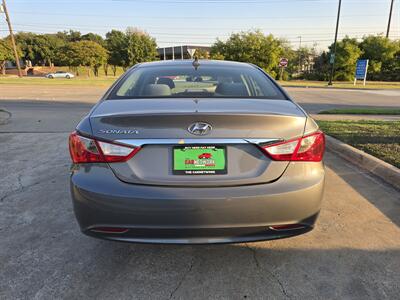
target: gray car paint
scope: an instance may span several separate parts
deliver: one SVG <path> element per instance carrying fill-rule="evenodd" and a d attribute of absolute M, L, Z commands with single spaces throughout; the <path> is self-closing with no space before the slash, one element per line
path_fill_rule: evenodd
<path fill-rule="evenodd" d="M 128 184 L 117 179 L 109 168 L 103 164 L 86 164 L 75 167 L 74 174 L 71 178 L 71 191 L 74 201 L 74 208 L 79 223 L 84 233 L 91 234 L 90 229 L 99 226 L 119 226 L 137 229 L 152 229 L 152 235 L 148 242 L 181 243 L 236 242 L 242 240 L 240 235 L 220 236 L 218 242 L 209 236 L 209 229 L 226 228 L 254 228 L 258 231 L 260 227 L 264 227 L 264 235 L 257 234 L 248 237 L 247 241 L 251 240 L 268 239 L 271 233 L 267 229 L 271 225 L 300 223 L 307 218 L 317 215 L 320 209 L 324 183 L 324 169 L 322 163 L 295 163 L 291 162 L 283 177 L 274 183 L 235 187 L 203 188 L 180 187 L 176 188 Z M 142 237 L 135 237 L 135 230 L 129 234 L 119 235 L 102 235 L 103 238 L 142 242 L 146 239 Z M 178 238 L 180 229 L 204 229 L 205 233 L 196 237 L 188 236 Z M 161 229 L 174 229 L 176 233 L 175 237 L 164 237 L 156 233 Z M 284 232 L 281 236 L 293 234 L 295 232 Z M 311 221 L 307 225 L 312 227 L 315 220 Z"/>
<path fill-rule="evenodd" d="M 188 243 L 214 243 L 246 241 L 277 238 L 303 233 L 311 229 L 320 209 L 324 183 L 324 163 L 302 162 L 276 162 L 261 153 L 256 145 L 228 145 L 230 151 L 234 151 L 233 162 L 238 161 L 238 165 L 231 165 L 232 173 L 228 175 L 215 175 L 212 179 L 171 175 L 168 163 L 160 158 L 171 159 L 171 145 L 146 145 L 127 163 L 99 164 L 83 164 L 73 166 L 71 180 L 71 192 L 78 221 L 84 233 L 102 238 L 135 242 Z M 92 111 L 89 118 L 84 118 L 77 128 L 78 132 L 105 140 L 165 138 L 176 139 L 196 138 L 187 131 L 187 126 L 196 121 L 212 122 L 214 129 L 206 138 L 273 138 L 287 140 L 317 131 L 317 125 L 292 100 L 240 99 L 161 99 L 104 100 L 108 93 Z M 90 230 L 97 226 L 115 226 L 130 228 L 129 232 L 120 235 L 95 233 Z M 267 228 L 272 225 L 302 223 L 305 229 L 279 232 L 273 232 Z M 105 134 L 101 129 L 131 130 L 135 133 L 122 134 Z M 158 160 L 158 169 L 152 163 L 152 158 Z M 216 65 L 221 62 L 209 62 Z M 228 227 L 229 231 L 220 231 Z"/>
<path fill-rule="evenodd" d="M 186 138 L 194 137 L 186 130 L 190 124 L 197 121 L 208 121 L 214 128 L 207 137 L 222 138 L 236 137 L 241 138 L 280 138 L 289 139 L 302 136 L 305 124 L 306 115 L 297 105 L 290 101 L 284 100 L 249 99 L 198 99 L 194 101 L 190 99 L 147 99 L 143 100 L 135 99 L 133 100 L 109 100 L 101 102 L 90 115 L 90 120 L 93 130 L 93 134 L 98 137 L 108 139 L 119 139 L 121 135 L 104 134 L 100 130 L 109 129 L 125 130 L 130 129 L 136 129 L 138 133 L 128 135 L 124 134 L 124 138 Z"/>

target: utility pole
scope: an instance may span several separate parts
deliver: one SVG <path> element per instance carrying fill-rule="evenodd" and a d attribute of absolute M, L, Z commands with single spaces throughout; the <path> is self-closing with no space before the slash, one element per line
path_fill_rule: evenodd
<path fill-rule="evenodd" d="M 299 53 L 299 67 L 298 71 L 300 75 L 301 72 L 301 53 L 302 37 L 300 36 L 298 36 L 299 40 L 299 51 L 298 49 Z"/>
<path fill-rule="evenodd" d="M 336 27 L 334 45 L 334 47 L 333 56 L 331 52 L 330 62 L 332 66 L 331 67 L 331 71 L 330 78 L 328 84 L 328 85 L 332 85 L 333 84 L 332 81 L 334 76 L 334 72 L 336 56 L 337 40 L 339 24 L 341 7 L 341 0 L 339 0 L 337 18 Z"/>
<path fill-rule="evenodd" d="M 5 0 L 3 0 L 2 3 L 2 7 L 4 11 L 6 17 L 6 21 L 8 25 L 11 40 L 15 58 L 18 71 L 18 76 L 21 77 L 22 77 L 22 73 L 20 65 L 20 63 L 17 50 L 13 32 L 12 27 Z"/>
<path fill-rule="evenodd" d="M 388 22 L 387 29 L 386 38 L 389 38 L 390 29 L 391 21 L 392 14 L 394 2 L 394 0 L 391 0 L 391 4 L 390 9 Z"/>

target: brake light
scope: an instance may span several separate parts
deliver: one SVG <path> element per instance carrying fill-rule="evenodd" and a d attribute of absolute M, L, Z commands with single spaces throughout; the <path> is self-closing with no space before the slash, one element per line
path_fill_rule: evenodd
<path fill-rule="evenodd" d="M 114 144 L 105 142 L 98 141 L 94 139 L 87 138 L 79 135 L 75 132 L 72 132 L 69 137 L 69 149 L 72 161 L 75 163 L 82 163 L 105 162 L 121 162 L 129 160 L 132 157 L 141 149 L 138 147 L 133 148 Z"/>
<path fill-rule="evenodd" d="M 273 160 L 284 161 L 311 161 L 318 162 L 322 160 L 325 148 L 325 135 L 321 132 L 316 132 L 316 133 L 294 140 L 284 142 L 263 147 L 263 149 Z"/>

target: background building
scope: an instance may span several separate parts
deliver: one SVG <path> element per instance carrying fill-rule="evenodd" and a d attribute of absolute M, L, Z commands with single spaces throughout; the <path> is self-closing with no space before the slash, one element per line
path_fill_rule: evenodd
<path fill-rule="evenodd" d="M 209 47 L 203 46 L 183 45 L 181 46 L 176 46 L 160 48 L 157 49 L 159 56 L 160 60 L 165 60 L 186 59 L 190 59 L 191 57 L 189 53 L 189 52 L 193 50 L 197 50 L 201 51 L 202 55 L 204 53 L 209 53 L 211 48 Z"/>

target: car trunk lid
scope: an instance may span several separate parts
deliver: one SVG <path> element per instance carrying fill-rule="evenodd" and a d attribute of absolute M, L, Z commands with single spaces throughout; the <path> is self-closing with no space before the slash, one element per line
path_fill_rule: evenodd
<path fill-rule="evenodd" d="M 135 99 L 133 100 L 109 100 L 101 102 L 93 111 L 90 117 L 93 133 L 96 138 L 143 147 L 133 158 L 126 162 L 109 164 L 116 176 L 123 181 L 138 184 L 182 186 L 229 186 L 266 183 L 276 180 L 282 175 L 289 162 L 273 161 L 260 150 L 258 143 L 292 139 L 302 136 L 307 116 L 293 102 L 286 100 L 243 99 Z M 173 155 L 175 147 L 180 145 L 215 146 L 224 146 L 226 158 L 226 174 L 209 174 L 204 176 L 188 175 L 177 175 L 173 170 Z M 206 136 L 193 135 L 188 129 L 195 122 L 203 122 L 211 125 L 212 129 Z"/>

